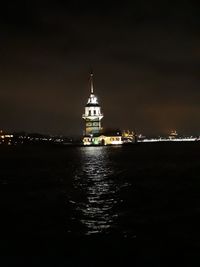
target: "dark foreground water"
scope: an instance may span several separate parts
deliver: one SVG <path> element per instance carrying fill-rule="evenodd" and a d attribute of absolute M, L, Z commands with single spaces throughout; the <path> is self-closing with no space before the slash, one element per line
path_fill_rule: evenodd
<path fill-rule="evenodd" d="M 200 266 L 200 143 L 155 143 L 153 144 L 140 144 L 124 147 L 51 147 L 46 146 L 10 147 L 0 147 L 0 266 L 127 266 Z"/>

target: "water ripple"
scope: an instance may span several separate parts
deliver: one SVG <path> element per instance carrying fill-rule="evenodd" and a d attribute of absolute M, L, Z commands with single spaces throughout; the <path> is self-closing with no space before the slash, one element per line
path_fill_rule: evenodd
<path fill-rule="evenodd" d="M 114 206 L 119 202 L 119 195 L 120 185 L 116 182 L 114 178 L 116 177 L 108 154 L 108 149 L 104 147 L 85 147 L 81 149 L 81 162 L 80 167 L 76 171 L 74 181 L 74 187 L 79 193 L 82 197 L 75 202 L 74 207 L 78 213 L 77 217 L 78 216 L 82 225 L 83 225 L 85 230 L 85 234 L 94 234 L 108 231 L 114 224 L 115 220 L 118 215 L 114 210 Z"/>

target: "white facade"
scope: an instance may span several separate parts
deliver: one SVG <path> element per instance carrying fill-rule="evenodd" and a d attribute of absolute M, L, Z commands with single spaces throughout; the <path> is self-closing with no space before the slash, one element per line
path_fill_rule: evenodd
<path fill-rule="evenodd" d="M 115 136 L 109 136 L 101 135 L 97 137 L 87 137 L 87 136 L 83 138 L 83 143 L 85 146 L 94 145 L 122 145 L 123 143 L 122 136 L 117 135 Z"/>
<path fill-rule="evenodd" d="M 99 106 L 97 98 L 94 94 L 90 94 L 90 96 L 88 100 L 87 105 L 85 107 L 85 112 L 82 117 L 84 118 L 82 119 L 88 119 L 86 118 L 93 119 L 97 119 L 101 120 L 103 118 L 103 114 L 101 112 L 101 107 Z"/>

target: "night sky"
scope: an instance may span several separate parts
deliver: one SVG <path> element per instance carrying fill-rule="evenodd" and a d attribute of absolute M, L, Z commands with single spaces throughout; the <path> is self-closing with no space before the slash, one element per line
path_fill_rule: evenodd
<path fill-rule="evenodd" d="M 71 135 L 81 134 L 83 129 L 83 122 L 81 118 L 89 93 L 89 74 L 92 67 L 94 74 L 94 84 L 95 92 L 100 100 L 104 115 L 103 126 L 107 128 L 134 129 L 139 133 L 146 135 L 167 134 L 170 130 L 174 129 L 183 134 L 200 134 L 200 6 L 193 1 L 166 1 L 122 1 L 112 3 L 108 1 L 74 1 L 70 5 L 69 1 L 36 1 L 8 1 L 0 9 L 0 128 L 10 131 L 21 131 Z"/>

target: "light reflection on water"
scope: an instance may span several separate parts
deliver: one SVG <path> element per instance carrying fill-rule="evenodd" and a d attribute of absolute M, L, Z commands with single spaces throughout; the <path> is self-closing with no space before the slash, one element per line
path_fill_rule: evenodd
<path fill-rule="evenodd" d="M 109 231 L 109 228 L 114 225 L 114 221 L 117 215 L 113 210 L 114 205 L 118 203 L 118 194 L 119 188 L 113 179 L 113 175 L 114 171 L 111 163 L 108 156 L 108 149 L 104 147 L 85 147 L 81 149 L 81 167 L 76 172 L 74 184 L 74 187 L 82 193 L 85 197 L 80 201 L 76 203 L 76 209 L 80 214 L 80 220 L 86 230 L 86 234 L 90 234 L 99 233 L 105 231 Z"/>

